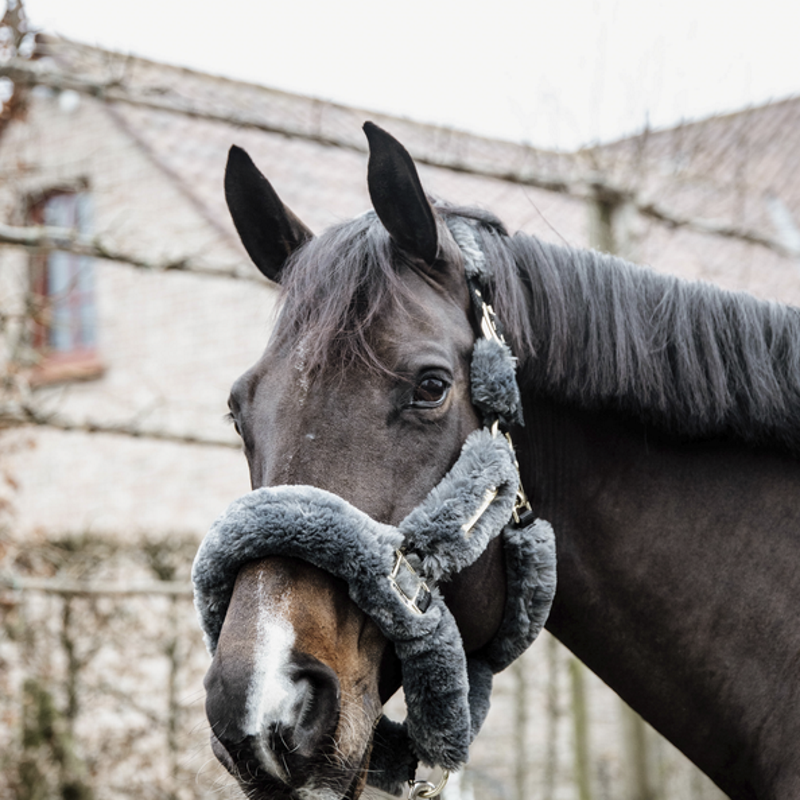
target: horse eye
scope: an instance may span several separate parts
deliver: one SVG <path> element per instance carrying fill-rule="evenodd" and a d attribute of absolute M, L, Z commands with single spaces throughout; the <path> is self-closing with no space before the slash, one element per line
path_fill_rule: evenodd
<path fill-rule="evenodd" d="M 418 407 L 435 407 L 441 405 L 447 396 L 449 389 L 447 382 L 440 378 L 434 377 L 426 377 L 415 387 L 411 405 Z"/>
<path fill-rule="evenodd" d="M 237 435 L 241 436 L 241 433 L 238 421 L 231 412 L 225 415 L 225 420 L 232 424 Z"/>

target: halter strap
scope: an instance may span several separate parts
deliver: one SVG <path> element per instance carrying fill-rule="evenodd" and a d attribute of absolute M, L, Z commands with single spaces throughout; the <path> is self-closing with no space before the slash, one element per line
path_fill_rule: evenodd
<path fill-rule="evenodd" d="M 462 253 L 465 265 L 465 274 L 473 308 L 483 338 L 502 354 L 500 358 L 503 363 L 503 371 L 508 378 L 509 366 L 513 365 L 513 379 L 508 381 L 512 388 L 506 388 L 504 392 L 497 388 L 496 376 L 491 391 L 482 393 L 489 399 L 483 399 L 481 409 L 484 414 L 484 424 L 490 426 L 494 432 L 501 427 L 513 453 L 514 447 L 508 428 L 510 423 L 524 424 L 520 394 L 516 376 L 516 361 L 505 338 L 502 324 L 492 306 L 484 297 L 484 292 L 493 276 L 478 242 L 474 226 L 462 217 L 451 217 L 446 222 Z M 517 498 L 512 514 L 515 524 L 525 526 L 534 520 L 533 510 L 519 475 L 519 465 L 515 456 L 515 466 L 519 479 Z M 473 376 L 472 402 L 481 391 L 473 384 L 480 379 Z M 512 411 L 511 420 L 505 417 L 505 411 Z M 486 413 L 494 414 L 493 418 Z"/>
<path fill-rule="evenodd" d="M 508 428 L 511 423 L 523 424 L 519 391 L 515 376 L 516 362 L 506 342 L 500 321 L 493 308 L 484 297 L 483 291 L 490 274 L 486 259 L 471 225 L 461 217 L 447 219 L 448 226 L 462 254 L 467 282 L 473 309 L 481 334 L 473 350 L 472 393 L 473 403 L 477 396 L 484 424 L 494 436 L 504 435 L 512 452 L 514 448 Z M 408 608 L 418 614 L 424 613 L 431 601 L 430 580 L 419 573 L 407 556 L 408 550 L 405 545 L 396 551 L 394 563 L 388 577 L 391 588 Z M 516 497 L 511 517 L 516 525 L 526 525 L 533 521 L 533 512 L 519 475 L 519 464 L 514 456 L 518 485 Z M 490 486 L 481 504 L 464 526 L 466 532 L 474 527 L 496 498 L 497 490 Z M 492 376 L 489 380 L 481 373 L 482 362 L 491 359 L 493 363 L 482 371 Z M 412 560 L 419 561 L 419 557 L 412 556 Z M 497 377 L 504 377 L 505 381 L 499 381 Z"/>

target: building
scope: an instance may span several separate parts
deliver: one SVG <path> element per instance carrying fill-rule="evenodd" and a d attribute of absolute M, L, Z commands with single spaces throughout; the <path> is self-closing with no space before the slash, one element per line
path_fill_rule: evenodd
<path fill-rule="evenodd" d="M 549 240 L 609 248 L 661 270 L 800 304 L 800 191 L 793 178 L 800 100 L 792 100 L 572 154 L 557 154 L 445 130 L 53 39 L 41 41 L 37 58 L 13 76 L 25 99 L 0 136 L 0 240 L 0 301 L 4 384 L 0 404 L 0 554 L 4 635 L 0 641 L 0 796 L 21 797 L 71 786 L 72 796 L 207 796 L 230 782 L 213 763 L 204 726 L 201 677 L 207 665 L 186 584 L 191 558 L 211 520 L 250 485 L 235 433 L 223 419 L 230 385 L 264 350 L 278 293 L 248 262 L 224 206 L 221 175 L 232 142 L 246 148 L 289 206 L 315 231 L 369 208 L 365 177 L 366 146 L 360 127 L 368 117 L 397 135 L 417 160 L 424 185 L 435 195 L 492 209 L 506 224 Z M 588 686 L 590 783 L 596 797 L 619 796 L 628 780 L 624 762 L 634 756 L 657 764 L 659 785 L 686 796 L 712 796 L 713 791 L 650 733 L 643 734 L 599 681 L 582 673 L 565 652 L 545 637 L 497 684 L 495 708 L 476 746 L 461 789 L 497 796 L 573 796 L 573 705 Z M 72 253 L 19 247 L 23 229 L 40 224 L 77 230 Z"/>

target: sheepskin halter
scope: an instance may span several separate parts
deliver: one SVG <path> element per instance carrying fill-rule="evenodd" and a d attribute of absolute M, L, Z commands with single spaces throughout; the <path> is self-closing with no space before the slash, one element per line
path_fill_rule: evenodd
<path fill-rule="evenodd" d="M 469 435 L 452 470 L 397 527 L 379 523 L 338 496 L 311 486 L 281 486 L 258 489 L 235 501 L 210 529 L 200 547 L 193 566 L 195 602 L 209 652 L 214 653 L 238 572 L 245 563 L 272 555 L 299 557 L 345 581 L 353 601 L 370 616 L 393 645 L 400 662 L 408 716 L 402 725 L 382 717 L 376 726 L 368 780 L 373 786 L 400 795 L 404 783 L 413 779 L 418 760 L 455 771 L 467 761 L 469 748 L 489 710 L 492 677 L 523 653 L 545 624 L 556 588 L 555 536 L 548 522 L 535 519 L 521 485 L 515 455 L 505 429 L 513 423 L 522 424 L 521 399 L 515 376 L 516 361 L 504 341 L 492 308 L 483 300 L 482 291 L 492 278 L 470 221 L 458 217 L 447 222 L 464 258 L 466 275 L 483 334 L 475 343 L 471 365 L 471 400 L 484 416 L 484 427 Z M 495 638 L 477 653 L 467 656 L 454 618 L 446 606 L 438 585 L 476 561 L 496 536 L 502 539 L 506 569 L 507 597 L 503 620 Z"/>

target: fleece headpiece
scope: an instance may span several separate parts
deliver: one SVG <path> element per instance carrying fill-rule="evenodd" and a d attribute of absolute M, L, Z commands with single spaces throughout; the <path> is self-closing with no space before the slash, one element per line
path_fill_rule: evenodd
<path fill-rule="evenodd" d="M 209 652 L 214 653 L 238 572 L 246 563 L 272 555 L 299 557 L 345 581 L 352 600 L 371 617 L 394 646 L 400 663 L 408 716 L 402 726 L 383 717 L 376 728 L 369 772 L 369 783 L 397 795 L 414 774 L 418 760 L 455 771 L 468 760 L 468 748 L 488 713 L 493 674 L 505 668 L 528 647 L 545 623 L 555 591 L 555 545 L 551 525 L 521 511 L 519 476 L 513 449 L 496 425 L 522 421 L 513 355 L 497 333 L 491 309 L 485 306 L 474 281 L 486 279 L 473 267 L 480 252 L 466 223 L 450 226 L 464 254 L 468 275 L 488 326 L 474 347 L 471 371 L 472 400 L 491 425 L 470 434 L 453 468 L 397 527 L 379 523 L 338 496 L 311 486 L 283 486 L 258 489 L 235 501 L 209 530 L 192 565 L 196 604 Z M 498 534 L 503 542 L 508 595 L 503 619 L 496 637 L 477 653 L 467 657 L 454 619 L 437 586 L 474 562 Z"/>

